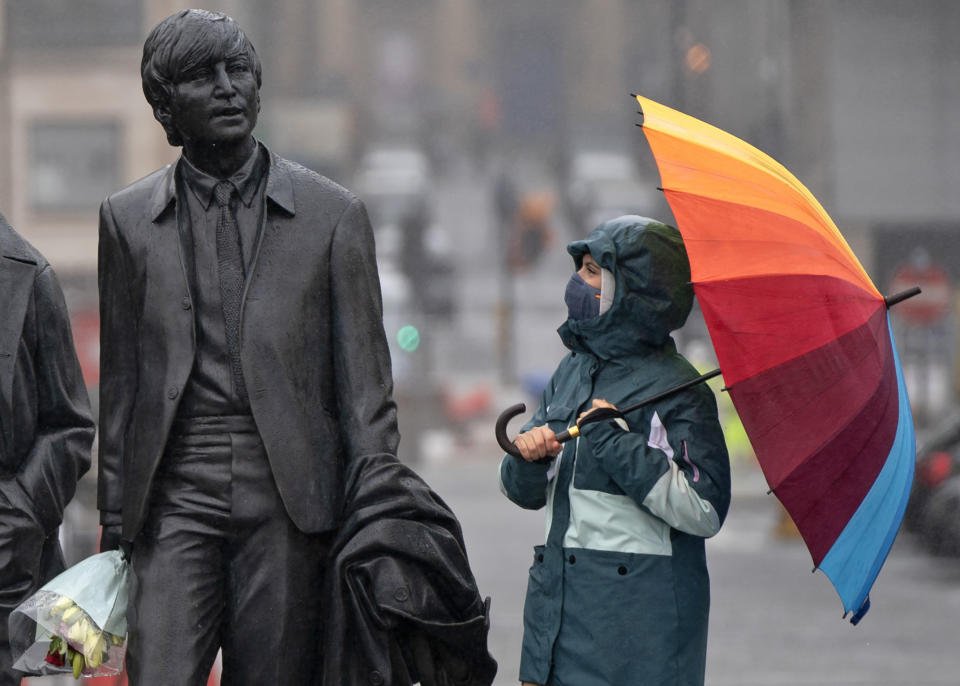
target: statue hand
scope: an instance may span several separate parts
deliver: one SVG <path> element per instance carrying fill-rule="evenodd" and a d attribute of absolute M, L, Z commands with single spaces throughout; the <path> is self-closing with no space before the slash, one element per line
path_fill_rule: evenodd
<path fill-rule="evenodd" d="M 102 526 L 100 540 L 100 552 L 104 552 L 119 549 L 122 541 L 122 527 L 119 523 L 115 525 L 108 525 Z"/>

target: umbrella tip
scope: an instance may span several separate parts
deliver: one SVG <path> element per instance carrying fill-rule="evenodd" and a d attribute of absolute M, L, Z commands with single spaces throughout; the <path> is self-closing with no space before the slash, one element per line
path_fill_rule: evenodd
<path fill-rule="evenodd" d="M 922 292 L 920 286 L 915 286 L 913 287 L 889 296 L 885 296 L 884 299 L 885 304 L 888 309 L 894 305 L 907 299 L 916 296 Z"/>
<path fill-rule="evenodd" d="M 851 624 L 855 626 L 857 625 L 869 610 L 871 605 L 869 595 L 865 599 L 863 604 L 850 619 Z"/>

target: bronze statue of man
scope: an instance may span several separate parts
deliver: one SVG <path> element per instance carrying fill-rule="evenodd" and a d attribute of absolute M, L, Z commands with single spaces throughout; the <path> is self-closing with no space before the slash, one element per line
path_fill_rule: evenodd
<path fill-rule="evenodd" d="M 133 575 L 129 621 L 128 673 L 133 686 L 188 686 L 204 684 L 217 652 L 223 648 L 223 684 L 259 686 L 312 683 L 324 629 L 319 594 L 331 537 L 342 509 L 344 465 L 362 455 L 396 452 L 398 438 L 389 354 L 382 323 L 381 299 L 371 227 L 362 201 L 332 181 L 271 153 L 252 134 L 258 115 L 262 67 L 251 43 L 231 17 L 201 10 L 184 10 L 160 22 L 145 41 L 141 70 L 144 91 L 172 146 L 182 146 L 181 158 L 104 200 L 100 216 L 101 380 L 98 501 L 103 529 L 102 549 L 129 545 Z"/>
<path fill-rule="evenodd" d="M 20 685 L 22 675 L 12 670 L 11 639 L 24 647 L 33 643 L 36 626 L 19 613 L 8 623 L 13 610 L 65 567 L 58 535 L 65 507 L 75 494 L 77 483 L 90 466 L 90 451 L 95 431 L 89 400 L 73 343 L 68 312 L 58 280 L 44 257 L 11 227 L 0 214 L 0 686 Z"/>

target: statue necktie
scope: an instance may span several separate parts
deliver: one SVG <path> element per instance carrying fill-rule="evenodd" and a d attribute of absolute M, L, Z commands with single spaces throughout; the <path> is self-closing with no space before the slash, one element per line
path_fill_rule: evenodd
<path fill-rule="evenodd" d="M 241 366 L 240 349 L 240 308 L 245 278 L 239 231 L 231 204 L 235 189 L 232 183 L 222 182 L 216 186 L 214 191 L 219 210 L 216 237 L 221 300 L 233 387 L 237 397 L 243 402 L 247 402 L 247 394 Z"/>

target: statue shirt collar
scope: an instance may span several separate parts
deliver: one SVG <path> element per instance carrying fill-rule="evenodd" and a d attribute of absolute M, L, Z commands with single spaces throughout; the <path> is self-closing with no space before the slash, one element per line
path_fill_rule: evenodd
<path fill-rule="evenodd" d="M 295 215 L 295 208 L 293 186 L 288 167 L 281 158 L 269 151 L 261 142 L 260 144 L 268 153 L 270 162 L 266 190 L 266 197 L 291 215 Z M 151 210 L 150 215 L 152 221 L 157 222 L 165 210 L 176 200 L 176 171 L 180 160 L 165 167 L 161 180 L 154 189 L 150 206 Z"/>

